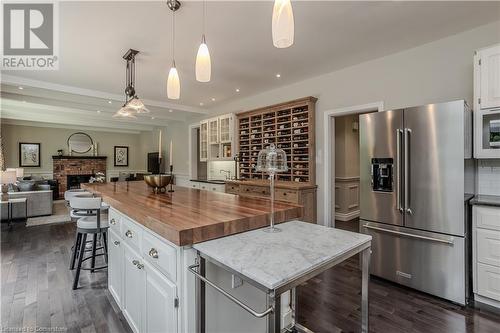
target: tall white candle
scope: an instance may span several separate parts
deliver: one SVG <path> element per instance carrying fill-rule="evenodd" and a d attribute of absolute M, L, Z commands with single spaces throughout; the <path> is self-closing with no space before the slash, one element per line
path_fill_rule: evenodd
<path fill-rule="evenodd" d="M 161 144 L 162 140 L 162 132 L 160 129 L 159 134 L 159 158 L 162 158 L 162 142 Z"/>
<path fill-rule="evenodd" d="M 173 144 L 171 139 L 170 143 L 169 158 L 169 162 L 170 160 L 169 165 L 172 166 L 173 164 L 173 158 L 172 160 L 173 154 Z"/>

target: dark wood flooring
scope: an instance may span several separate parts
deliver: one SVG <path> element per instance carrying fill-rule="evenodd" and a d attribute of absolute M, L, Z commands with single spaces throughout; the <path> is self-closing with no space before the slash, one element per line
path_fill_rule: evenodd
<path fill-rule="evenodd" d="M 106 289 L 106 273 L 82 271 L 80 282 L 81 288 L 75 291 L 71 290 L 73 273 L 68 270 L 70 251 L 74 237 L 74 224 L 69 224 L 42 226 L 26 228 L 23 224 L 15 224 L 11 232 L 2 224 L 1 241 L 1 327 L 44 327 L 61 328 L 68 332 L 130 332 L 130 329 Z M 469 308 L 464 308 L 430 296 L 380 280 L 372 279 L 370 283 L 370 319 L 371 331 L 387 333 L 394 332 L 453 332 L 500 333 L 500 315 Z M 299 289 L 299 322 L 318 333 L 349 332 L 359 332 L 360 302 L 360 275 L 357 258 L 353 258 L 310 281 Z M 349 229 L 355 224 L 339 224 L 338 227 Z"/>

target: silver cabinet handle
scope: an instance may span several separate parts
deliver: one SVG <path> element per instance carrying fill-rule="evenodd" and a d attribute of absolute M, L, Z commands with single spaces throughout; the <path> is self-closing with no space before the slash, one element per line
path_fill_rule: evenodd
<path fill-rule="evenodd" d="M 446 240 L 437 238 L 430 237 L 418 235 L 392 230 L 368 225 L 364 225 L 362 226 L 368 229 L 371 229 L 388 233 L 393 234 L 414 238 L 432 241 L 443 243 L 450 245 L 453 245 L 453 238 L 450 238 L 450 240 Z"/>
<path fill-rule="evenodd" d="M 132 264 L 135 266 L 137 266 L 139 263 L 139 261 L 137 260 L 132 260 Z"/>
<path fill-rule="evenodd" d="M 139 263 L 135 266 L 139 269 L 143 269 L 144 268 L 144 264 Z"/>
<path fill-rule="evenodd" d="M 129 230 L 127 230 L 125 234 L 126 237 L 131 238 L 133 237 L 133 235 L 131 231 Z"/>
<path fill-rule="evenodd" d="M 116 223 L 116 222 L 114 218 L 113 217 L 110 221 L 110 224 L 115 225 Z"/>
<path fill-rule="evenodd" d="M 399 210 L 401 214 L 405 212 L 404 211 L 402 205 L 401 184 L 402 179 L 401 178 L 401 138 L 402 130 L 400 129 L 396 129 L 396 182 L 396 186 L 397 206 L 397 210 Z"/>
<path fill-rule="evenodd" d="M 405 127 L 404 132 L 405 132 L 404 149 L 404 156 L 405 170 L 404 179 L 405 195 L 404 200 L 405 204 L 404 206 L 405 212 L 411 215 L 412 211 L 410 207 L 410 174 L 411 170 L 410 165 L 410 139 L 411 129 Z"/>
<path fill-rule="evenodd" d="M 151 256 L 151 257 L 156 259 L 160 256 L 158 256 L 158 252 L 155 248 L 151 248 L 149 252 L 149 256 Z"/>
<path fill-rule="evenodd" d="M 117 247 L 120 243 L 119 241 L 114 241 L 114 243 Z"/>
<path fill-rule="evenodd" d="M 274 307 L 270 307 L 263 312 L 259 313 L 254 310 L 244 303 L 213 283 L 213 282 L 207 279 L 196 271 L 195 268 L 199 268 L 200 264 L 195 264 L 188 267 L 189 272 L 193 274 L 199 279 L 212 287 L 220 293 L 245 310 L 257 318 L 261 318 L 265 316 L 274 311 Z"/>

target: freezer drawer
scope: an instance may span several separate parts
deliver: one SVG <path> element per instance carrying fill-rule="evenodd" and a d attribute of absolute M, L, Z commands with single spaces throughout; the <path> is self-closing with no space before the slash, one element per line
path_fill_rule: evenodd
<path fill-rule="evenodd" d="M 420 231 L 407 228 L 360 220 L 360 231 L 373 237 L 372 241 L 371 274 L 390 280 L 409 287 L 441 297 L 460 304 L 465 305 L 468 288 L 466 272 L 465 243 L 465 238 Z"/>

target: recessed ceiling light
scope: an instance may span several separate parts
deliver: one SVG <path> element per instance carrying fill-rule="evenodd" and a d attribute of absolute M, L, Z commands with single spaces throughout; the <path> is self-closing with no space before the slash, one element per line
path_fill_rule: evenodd
<path fill-rule="evenodd" d="M 174 111 L 171 109 L 169 109 L 169 112 L 172 113 Z"/>
<path fill-rule="evenodd" d="M 18 89 L 22 90 L 25 89 L 21 86 L 19 86 Z"/>
<path fill-rule="evenodd" d="M 152 120 L 156 119 L 154 118 L 156 117 L 151 117 Z"/>
<path fill-rule="evenodd" d="M 212 102 L 213 101 L 217 100 L 215 98 L 211 98 Z"/>
<path fill-rule="evenodd" d="M 202 106 L 205 104 L 202 102 L 200 102 L 199 105 Z"/>
<path fill-rule="evenodd" d="M 280 72 L 279 74 L 278 72 L 276 75 L 276 78 L 280 78 L 281 76 Z"/>
<path fill-rule="evenodd" d="M 236 92 L 240 92 L 240 89 L 238 88 L 235 89 Z"/>
<path fill-rule="evenodd" d="M 112 104 L 112 101 L 110 100 L 108 100 L 108 104 Z"/>
<path fill-rule="evenodd" d="M 95 111 L 98 113 L 101 113 L 101 111 L 99 110 Z"/>

